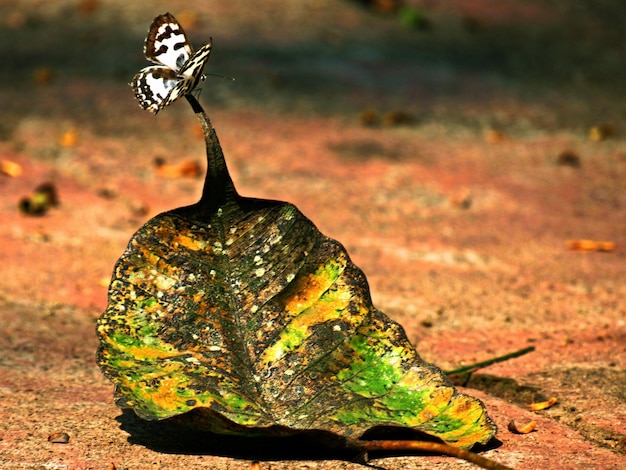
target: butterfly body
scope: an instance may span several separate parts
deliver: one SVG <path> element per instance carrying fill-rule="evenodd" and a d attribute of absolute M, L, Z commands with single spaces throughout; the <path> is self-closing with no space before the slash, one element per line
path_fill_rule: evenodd
<path fill-rule="evenodd" d="M 203 78 L 202 72 L 211 51 L 211 41 L 194 53 L 183 29 L 173 15 L 166 13 L 155 18 L 149 30 L 144 47 L 144 53 L 147 59 L 158 65 L 148 66 L 137 73 L 130 84 L 141 107 L 156 114 L 177 99 L 192 92 Z"/>

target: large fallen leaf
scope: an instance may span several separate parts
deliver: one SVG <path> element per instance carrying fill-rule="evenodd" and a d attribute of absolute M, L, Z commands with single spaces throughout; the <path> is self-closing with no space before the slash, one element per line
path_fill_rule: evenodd
<path fill-rule="evenodd" d="M 119 405 L 132 408 L 140 417 L 153 421 L 187 414 L 194 425 L 213 432 L 248 434 L 313 430 L 328 431 L 349 439 L 357 439 L 366 431 L 379 426 L 407 427 L 430 434 L 460 449 L 487 442 L 497 431 L 480 400 L 458 393 L 438 367 L 422 361 L 401 327 L 372 306 L 366 277 L 352 262 L 341 244 L 323 235 L 296 207 L 289 203 L 240 197 L 236 192 L 225 165 L 219 142 L 205 115 L 198 111 L 207 140 L 208 172 L 202 199 L 196 204 L 158 215 L 140 228 L 117 263 L 110 286 L 108 307 L 97 323 L 100 345 L 97 362 L 115 385 Z"/>

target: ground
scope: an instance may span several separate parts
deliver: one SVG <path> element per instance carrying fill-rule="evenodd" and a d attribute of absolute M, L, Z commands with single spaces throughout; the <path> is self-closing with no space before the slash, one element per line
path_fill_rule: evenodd
<path fill-rule="evenodd" d="M 0 324 L 0 467 L 50 469 L 247 468 L 247 459 L 261 458 L 261 469 L 362 468 L 307 448 L 285 454 L 278 442 L 269 450 L 256 443 L 224 442 L 188 447 L 179 434 L 154 436 L 154 428 L 114 406 L 111 386 L 95 364 L 95 321 L 107 305 L 107 288 L 114 263 L 137 228 L 159 212 L 196 202 L 202 190 L 202 177 L 176 175 L 176 164 L 197 161 L 204 172 L 204 144 L 193 114 L 183 99 L 155 117 L 139 109 L 126 82 L 146 63 L 141 50 L 147 28 L 155 15 L 171 10 L 185 25 L 196 47 L 212 36 L 214 49 L 206 71 L 236 79 L 207 76 L 200 99 L 216 128 L 236 185 L 242 195 L 291 201 L 327 235 L 342 242 L 369 280 L 374 304 L 403 326 L 422 357 L 448 370 L 534 345 L 535 352 L 485 368 L 461 385 L 464 392 L 482 399 L 499 429 L 499 444 L 483 454 L 514 468 L 618 469 L 626 460 L 626 112 L 623 106 L 626 40 L 622 23 L 624 8 L 618 1 L 586 1 L 567 6 L 538 1 L 456 1 L 437 8 L 434 2 L 408 2 L 429 20 L 410 25 L 412 16 L 375 14 L 354 2 L 270 0 L 252 8 L 248 1 L 205 2 L 191 10 L 185 2 L 22 1 L 0 4 L 1 89 L 0 161 L 18 164 L 21 174 L 4 162 L 0 179 Z M 472 468 L 451 458 L 415 456 L 373 460 L 382 468 Z M 46 181 L 54 184 L 60 203 L 37 217 L 19 211 L 20 202 Z M 512 419 L 521 424 L 536 420 L 535 432 L 515 435 L 506 428 Z M 555 396 L 559 403 L 545 411 L 529 411 L 526 404 Z M 68 444 L 47 442 L 51 433 L 68 433 Z M 155 158 L 175 167 L 157 168 Z"/>

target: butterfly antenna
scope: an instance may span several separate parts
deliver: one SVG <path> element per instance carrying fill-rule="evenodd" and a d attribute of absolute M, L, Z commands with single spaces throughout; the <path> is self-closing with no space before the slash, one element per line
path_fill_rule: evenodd
<path fill-rule="evenodd" d="M 237 80 L 233 77 L 220 75 L 219 74 L 207 73 L 209 74 L 204 74 L 200 77 L 202 81 L 206 80 L 207 75 L 208 76 L 212 76 L 230 80 L 233 81 Z"/>

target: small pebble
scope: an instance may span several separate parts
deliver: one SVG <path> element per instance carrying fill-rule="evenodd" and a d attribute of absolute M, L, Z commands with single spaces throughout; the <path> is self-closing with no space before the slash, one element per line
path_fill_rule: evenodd
<path fill-rule="evenodd" d="M 52 443 L 60 443 L 64 444 L 69 442 L 70 438 L 69 434 L 62 432 L 56 432 L 58 433 L 53 433 L 48 436 L 48 441 Z"/>

